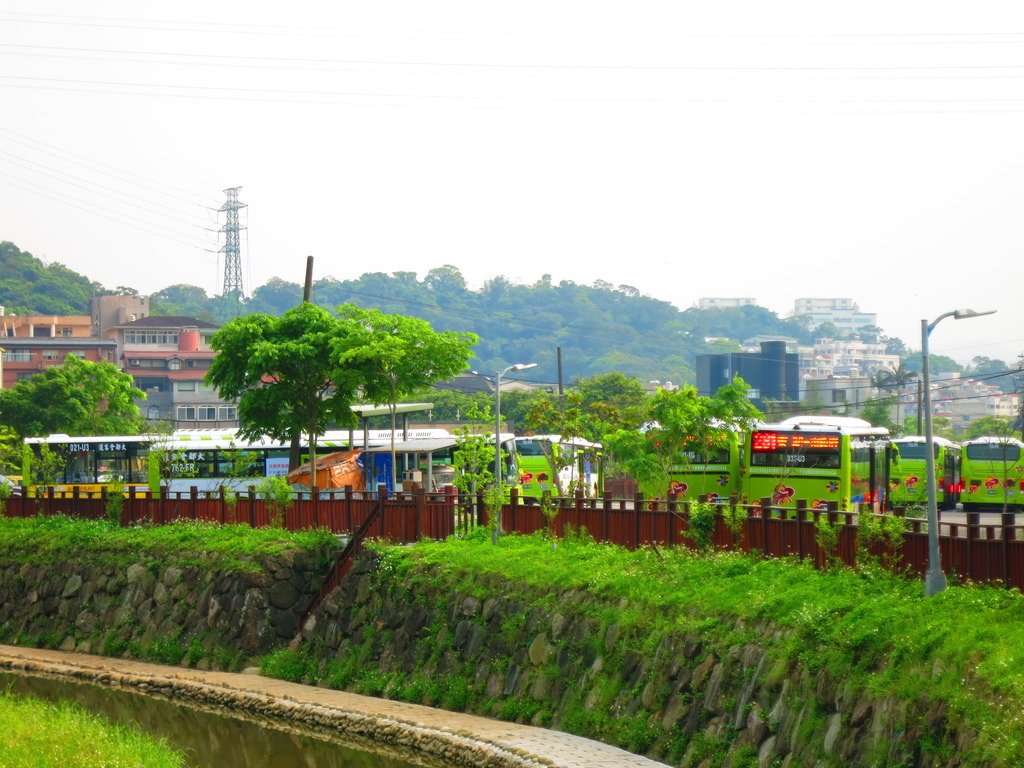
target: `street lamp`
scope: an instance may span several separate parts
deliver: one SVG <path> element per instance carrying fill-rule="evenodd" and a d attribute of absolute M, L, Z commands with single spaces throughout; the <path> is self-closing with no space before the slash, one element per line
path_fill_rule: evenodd
<path fill-rule="evenodd" d="M 524 364 L 518 363 L 507 367 L 497 374 L 495 390 L 495 452 L 494 475 L 496 487 L 496 512 L 495 527 L 492 533 L 492 543 L 496 543 L 501 527 L 501 516 L 503 500 L 503 474 L 501 466 L 501 443 L 500 390 L 502 376 L 509 372 L 520 371 L 536 367 L 537 363 Z"/>
<path fill-rule="evenodd" d="M 929 352 L 928 345 L 929 335 L 939 322 L 945 318 L 952 317 L 957 320 L 993 314 L 995 310 L 978 312 L 970 309 L 962 309 L 944 313 L 930 323 L 926 319 L 921 320 L 922 334 L 922 369 L 924 408 L 924 425 L 926 449 L 928 536 L 928 565 L 925 577 L 925 596 L 931 596 L 946 589 L 946 579 L 941 567 L 938 534 L 938 518 L 931 403 L 929 372 Z"/>

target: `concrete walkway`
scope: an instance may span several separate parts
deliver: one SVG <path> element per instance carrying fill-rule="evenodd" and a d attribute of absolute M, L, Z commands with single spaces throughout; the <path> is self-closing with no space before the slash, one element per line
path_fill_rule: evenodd
<path fill-rule="evenodd" d="M 651 768 L 664 764 L 594 741 L 562 732 L 328 689 L 285 682 L 255 675 L 205 671 L 74 653 L 0 645 L 0 669 L 59 675 L 102 684 L 133 688 L 209 705 L 239 710 L 247 714 L 333 731 L 415 751 L 449 764 L 502 767 L 507 766 L 621 767 L 640 766 Z"/>

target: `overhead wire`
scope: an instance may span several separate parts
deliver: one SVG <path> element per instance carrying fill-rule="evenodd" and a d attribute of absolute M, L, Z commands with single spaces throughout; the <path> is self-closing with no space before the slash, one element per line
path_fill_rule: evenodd
<path fill-rule="evenodd" d="M 155 65 L 220 66 L 281 69 L 280 64 L 328 64 L 367 67 L 434 67 L 444 69 L 522 70 L 604 72 L 610 71 L 633 72 L 732 73 L 788 73 L 825 72 L 831 78 L 840 73 L 972 72 L 989 72 L 999 70 L 1024 70 L 1024 64 L 954 65 L 845 66 L 734 66 L 615 64 L 567 64 L 508 62 L 361 59 L 355 58 L 325 58 L 270 56 L 248 56 L 183 52 L 34 45 L 0 42 L 0 49 L 6 48 L 83 53 L 97 53 L 129 56 L 168 57 L 164 60 L 84 58 L 85 61 L 104 61 L 126 63 L 147 63 Z M 289 67 L 282 71 L 340 71 L 336 69 L 303 68 Z M 7 55 L 42 55 L 0 50 Z M 46 58 L 78 58 L 66 56 L 54 56 Z M 169 57 L 176 57 L 187 61 L 172 61 Z M 1014 79 L 1024 75 L 1008 75 Z M 343 71 L 367 71 L 359 69 Z"/>
<path fill-rule="evenodd" d="M 0 182 L 5 183 L 28 192 L 33 193 L 54 201 L 116 223 L 125 226 L 171 241 L 193 248 L 204 249 L 203 245 L 182 240 L 180 238 L 153 231 L 151 227 L 141 227 L 105 214 L 97 212 L 83 206 L 31 188 L 31 186 L 42 186 L 6 175 L 0 175 Z M 22 180 L 22 184 L 15 183 Z M 23 184 L 31 185 L 27 187 Z"/>
<path fill-rule="evenodd" d="M 207 208 L 213 200 L 163 182 L 92 159 L 12 130 L 0 123 L 0 133 L 18 137 L 7 140 L 41 153 L 84 168 L 116 178 L 126 183 L 202 208 Z M 211 202 L 199 202 L 195 199 L 187 199 L 154 187 L 124 178 L 118 174 L 124 174 L 188 194 Z M 93 168 L 92 165 L 117 171 L 117 174 Z M 42 149 L 33 145 L 38 145 L 47 149 Z M 66 154 L 71 157 L 61 157 Z M 80 160 L 71 159 L 76 157 Z"/>
<path fill-rule="evenodd" d="M 485 34 L 452 30 L 404 30 L 246 23 L 235 20 L 224 22 L 195 22 L 170 19 L 149 19 L 8 12 L 0 14 L 0 19 L 16 23 L 166 32 L 196 32 L 201 33 L 322 38 L 327 37 L 386 37 L 394 39 L 421 39 L 425 35 L 432 39 L 495 39 L 563 39 L 614 40 L 626 42 L 653 41 L 673 42 L 684 40 L 729 41 L 746 44 L 810 45 L 863 44 L 868 40 L 880 45 L 933 45 L 938 41 L 964 45 L 1019 44 L 1024 32 L 1007 31 L 903 32 L 801 32 L 741 33 L 693 32 L 665 34 L 599 34 L 551 32 L 510 33 L 506 32 Z"/>
<path fill-rule="evenodd" d="M 143 200 L 137 196 L 122 192 L 114 188 L 73 175 L 30 160 L 24 160 L 6 151 L 0 150 L 0 156 L 5 154 L 6 158 L 0 157 L 0 162 L 12 163 L 30 172 L 37 173 L 52 179 L 107 198 L 186 225 L 202 228 L 207 222 L 198 219 L 194 220 L 186 220 L 173 215 L 163 210 L 155 209 L 130 200 L 125 200 L 120 198 L 132 198 L 136 200 Z M 81 184 L 60 177 L 65 176 L 85 183 Z M 90 185 L 109 192 L 98 191 L 84 185 Z M 46 170 L 38 170 L 30 166 L 38 166 Z"/>

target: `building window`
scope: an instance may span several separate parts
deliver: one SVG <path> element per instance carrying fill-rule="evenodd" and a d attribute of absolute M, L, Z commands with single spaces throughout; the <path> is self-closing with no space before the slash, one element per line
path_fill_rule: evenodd
<path fill-rule="evenodd" d="M 199 406 L 198 411 L 198 419 L 202 421 L 215 421 L 217 414 L 217 408 L 213 406 Z"/>
<path fill-rule="evenodd" d="M 177 406 L 177 421 L 196 421 L 196 408 L 192 406 Z"/>
<path fill-rule="evenodd" d="M 237 410 L 235 406 L 219 406 L 219 420 L 224 421 L 237 421 Z"/>
<path fill-rule="evenodd" d="M 73 337 L 73 329 L 68 327 L 60 328 L 60 335 L 63 337 Z"/>
<path fill-rule="evenodd" d="M 124 331 L 124 342 L 127 344 L 178 344 L 178 334 L 166 331 Z"/>
<path fill-rule="evenodd" d="M 42 353 L 42 359 L 45 361 L 57 361 L 61 359 L 60 351 L 54 350 L 44 350 Z"/>
<path fill-rule="evenodd" d="M 3 351 L 3 362 L 32 362 L 31 350 L 9 350 L 11 349 Z"/>
<path fill-rule="evenodd" d="M 196 381 L 181 381 L 176 383 L 175 390 L 181 392 L 196 392 Z"/>
<path fill-rule="evenodd" d="M 83 359 L 85 358 L 86 354 L 84 350 L 72 350 L 67 353 L 67 356 L 74 356 Z M 107 353 L 108 358 L 111 353 Z"/>
<path fill-rule="evenodd" d="M 157 406 L 149 406 L 147 410 L 147 419 L 152 420 L 156 420 L 160 418 L 160 408 Z"/>

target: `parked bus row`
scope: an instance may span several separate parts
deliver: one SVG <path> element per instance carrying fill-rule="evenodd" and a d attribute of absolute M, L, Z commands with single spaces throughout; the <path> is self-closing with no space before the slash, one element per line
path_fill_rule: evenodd
<path fill-rule="evenodd" d="M 26 493 L 33 496 L 43 485 L 59 496 L 98 493 L 114 484 L 123 484 L 126 491 L 187 492 L 192 486 L 205 493 L 224 487 L 238 489 L 257 484 L 265 477 L 285 477 L 289 470 L 290 444 L 270 438 L 247 440 L 239 437 L 236 430 L 183 430 L 167 435 L 105 436 L 73 436 L 58 434 L 24 440 L 23 479 Z M 430 490 L 440 490 L 453 483 L 453 457 L 459 440 L 445 429 L 407 429 L 392 434 L 391 430 L 329 431 L 317 439 L 317 465 L 328 455 L 354 452 L 362 478 L 362 486 L 373 489 L 382 484 L 393 490 L 392 477 L 412 480 Z M 518 437 L 504 432 L 500 437 L 505 466 L 503 481 L 507 487 L 519 487 L 522 494 L 539 498 L 547 490 L 554 495 L 574 493 L 578 489 L 592 496 L 603 488 L 600 445 L 579 439 L 563 440 L 557 435 Z M 309 461 L 307 440 L 300 440 L 304 461 Z M 398 464 L 392 473 L 392 447 Z"/>
<path fill-rule="evenodd" d="M 927 503 L 926 439 L 920 435 L 890 439 L 888 431 L 858 419 L 828 416 L 799 416 L 774 424 L 762 424 L 748 434 L 727 434 L 724 446 L 701 455 L 691 450 L 688 462 L 673 469 L 669 489 L 679 498 L 694 499 L 705 495 L 713 502 L 725 502 L 732 498 L 753 502 L 770 497 L 774 506 L 793 506 L 798 499 L 815 508 L 826 509 L 830 501 L 842 508 L 861 502 L 881 508 L 924 507 Z M 959 444 L 937 436 L 933 440 L 937 500 L 940 509 L 955 509 L 960 502 L 965 511 L 1024 507 L 1024 443 L 1011 437 L 983 437 Z"/>

